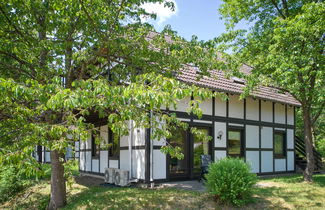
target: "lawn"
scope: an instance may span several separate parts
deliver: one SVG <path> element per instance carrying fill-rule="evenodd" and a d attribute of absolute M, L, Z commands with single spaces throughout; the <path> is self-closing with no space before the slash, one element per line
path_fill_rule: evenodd
<path fill-rule="evenodd" d="M 225 208 L 229 209 L 230 207 L 217 204 L 212 196 L 206 193 L 195 192 L 168 188 L 151 189 L 129 188 L 112 188 L 97 186 L 93 186 L 89 187 L 74 183 L 68 190 L 68 205 L 63 209 L 216 209 Z M 284 177 L 269 179 L 260 179 L 259 186 L 256 190 L 252 203 L 243 208 L 248 209 L 325 209 L 325 174 L 322 175 L 315 175 L 315 182 L 311 184 L 301 182 L 302 177 L 297 175 L 288 177 Z M 48 181 L 41 181 L 22 192 L 13 199 L 6 203 L 0 205 L 0 209 L 40 209 L 45 207 L 49 198 L 49 188 Z"/>

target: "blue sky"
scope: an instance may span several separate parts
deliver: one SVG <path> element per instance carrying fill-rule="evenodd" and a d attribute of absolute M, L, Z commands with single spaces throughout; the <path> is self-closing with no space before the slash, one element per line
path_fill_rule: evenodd
<path fill-rule="evenodd" d="M 189 40 L 193 34 L 198 36 L 199 40 L 208 40 L 213 38 L 226 31 L 224 21 L 220 19 L 220 14 L 218 13 L 218 9 L 223 2 L 220 0 L 174 0 L 176 4 L 176 10 L 173 12 L 168 10 L 161 5 L 148 5 L 144 8 L 148 11 L 153 12 L 157 14 L 157 20 L 153 23 L 157 31 L 161 31 L 164 27 L 167 24 L 171 25 L 173 29 L 177 31 L 179 35 L 180 35 Z M 245 27 L 243 24 L 241 27 Z"/>

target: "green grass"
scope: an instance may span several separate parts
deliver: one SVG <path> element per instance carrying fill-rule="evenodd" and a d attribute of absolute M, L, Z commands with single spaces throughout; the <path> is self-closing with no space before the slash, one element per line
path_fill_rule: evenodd
<path fill-rule="evenodd" d="M 112 188 L 97 186 L 88 187 L 74 183 L 68 190 L 68 205 L 63 209 L 209 209 L 232 208 L 229 206 L 223 206 L 217 203 L 212 196 L 206 193 L 195 192 L 168 188 L 151 189 L 129 188 Z M 314 175 L 315 182 L 312 184 L 302 182 L 302 176 L 297 175 L 293 176 L 268 179 L 261 179 L 258 183 L 262 186 L 257 188 L 252 203 L 239 209 L 325 209 L 325 175 Z M 20 193 L 13 199 L 4 204 L 0 205 L 0 209 L 40 209 L 45 208 L 49 198 L 49 181 L 41 181 Z"/>

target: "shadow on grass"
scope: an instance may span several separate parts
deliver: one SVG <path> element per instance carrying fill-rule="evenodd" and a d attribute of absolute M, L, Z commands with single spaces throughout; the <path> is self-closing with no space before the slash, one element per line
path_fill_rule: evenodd
<path fill-rule="evenodd" d="M 130 188 L 119 188 L 97 187 L 90 187 L 70 198 L 68 205 L 63 209 L 76 209 L 81 207 L 88 209 L 142 209 L 168 209 L 172 208 L 179 209 L 200 209 L 207 208 L 210 204 L 214 205 L 214 202 L 210 196 L 202 193 L 186 191 L 174 189 L 152 189 Z"/>

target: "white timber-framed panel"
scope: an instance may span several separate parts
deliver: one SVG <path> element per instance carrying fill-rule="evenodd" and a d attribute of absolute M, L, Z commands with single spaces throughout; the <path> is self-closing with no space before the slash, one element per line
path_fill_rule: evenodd
<path fill-rule="evenodd" d="M 146 141 L 145 135 L 146 131 L 145 133 L 146 129 L 144 128 L 136 128 L 134 129 L 133 142 L 133 146 L 144 146 L 145 144 L 145 139 Z"/>
<path fill-rule="evenodd" d="M 109 160 L 109 164 L 110 168 L 119 168 L 119 163 L 118 165 L 119 161 L 120 160 Z M 130 169 L 125 169 L 128 170 Z"/>
<path fill-rule="evenodd" d="M 120 169 L 125 170 L 130 170 L 130 154 L 129 150 L 120 150 L 120 151 L 119 155 L 120 154 L 119 158 L 120 156 L 119 162 L 120 160 Z M 134 171 L 135 170 L 132 166 L 133 169 L 131 173 L 130 171 L 131 174 L 131 177 L 133 177 Z M 108 166 L 111 168 L 114 168 L 110 166 L 112 165 L 110 165 Z M 134 152 L 133 150 L 132 153 Z"/>
<path fill-rule="evenodd" d="M 226 144 L 227 138 L 226 140 L 227 134 L 226 135 L 227 129 L 227 124 L 224 122 L 215 122 L 214 125 L 215 125 L 214 132 L 215 132 L 214 145 L 216 147 L 226 147 L 227 143 Z M 218 139 L 219 134 L 221 135 L 221 139 Z"/>
<path fill-rule="evenodd" d="M 246 151 L 246 162 L 248 162 L 251 167 L 251 172 L 255 173 L 259 173 L 259 157 L 260 159 L 259 155 L 259 151 Z"/>
<path fill-rule="evenodd" d="M 101 151 L 100 152 L 100 157 L 99 155 L 100 161 L 99 159 L 100 165 L 100 173 L 104 173 L 105 172 L 105 168 L 109 167 L 108 166 L 108 152 L 107 150 L 103 150 Z"/>
<path fill-rule="evenodd" d="M 246 136 L 246 148 L 259 148 L 259 126 L 251 125 L 246 125 L 246 132 L 245 130 Z"/>
<path fill-rule="evenodd" d="M 285 158 L 281 159 L 276 158 L 274 161 L 275 165 L 275 172 L 281 172 L 286 171 L 286 160 Z"/>
<path fill-rule="evenodd" d="M 294 151 L 287 151 L 287 170 L 289 171 L 293 171 L 295 170 L 294 166 L 295 162 L 294 157 Z"/>
<path fill-rule="evenodd" d="M 153 160 L 152 164 L 153 170 L 153 179 L 166 179 L 166 155 L 159 150 L 153 150 Z"/>
<path fill-rule="evenodd" d="M 268 127 L 262 126 L 261 129 L 261 147 L 262 149 L 269 148 L 273 148 L 273 129 L 272 127 Z"/>
<path fill-rule="evenodd" d="M 201 101 L 200 105 L 199 103 L 199 108 L 201 108 L 203 114 L 208 115 L 210 115 L 211 117 L 212 113 L 212 98 L 211 98 L 204 100 L 203 100 L 199 98 L 194 98 L 197 100 Z"/>
<path fill-rule="evenodd" d="M 186 112 L 187 109 L 190 101 L 192 99 L 189 97 L 182 99 L 178 101 L 176 109 L 172 106 L 168 108 L 173 111 Z"/>
<path fill-rule="evenodd" d="M 240 100 L 238 95 L 229 95 L 229 117 L 243 119 L 244 117 L 244 100 Z"/>
<path fill-rule="evenodd" d="M 226 117 L 227 103 L 224 99 L 223 101 L 222 98 L 218 97 L 216 97 L 215 100 L 215 115 L 218 116 Z"/>
<path fill-rule="evenodd" d="M 294 107 L 292 106 L 287 105 L 287 124 L 292 125 L 294 125 Z"/>
<path fill-rule="evenodd" d="M 92 164 L 91 168 L 92 172 L 97 173 L 99 173 L 99 158 L 92 158 L 92 163 L 90 164 Z"/>
<path fill-rule="evenodd" d="M 136 149 L 138 150 L 133 150 L 132 155 L 132 174 L 134 178 L 141 179 L 145 179 L 145 150 L 143 149 Z M 127 168 L 126 170 L 128 170 Z"/>
<path fill-rule="evenodd" d="M 286 137 L 287 145 L 287 149 L 294 149 L 294 130 L 292 129 L 287 129 Z"/>
<path fill-rule="evenodd" d="M 214 153 L 214 160 L 217 161 L 226 157 L 227 155 L 227 154 L 226 150 L 215 150 Z"/>
<path fill-rule="evenodd" d="M 85 163 L 86 166 L 85 171 L 89 172 L 93 171 L 91 170 L 92 158 L 91 151 L 86 151 L 85 154 L 86 158 L 85 156 L 85 161 L 86 165 Z"/>
<path fill-rule="evenodd" d="M 273 172 L 273 151 L 261 151 L 261 172 L 264 173 Z"/>
<path fill-rule="evenodd" d="M 254 99 L 250 97 L 246 98 L 246 119 L 251 120 L 253 120 L 258 121 L 259 119 L 259 100 Z"/>
<path fill-rule="evenodd" d="M 287 123 L 285 121 L 286 116 L 285 115 L 285 105 L 279 103 L 275 103 L 274 108 L 274 119 L 275 117 L 274 122 L 276 123 L 283 124 Z"/>
<path fill-rule="evenodd" d="M 261 100 L 261 121 L 268 122 L 273 122 L 273 103 L 271 101 L 267 101 Z"/>

